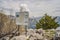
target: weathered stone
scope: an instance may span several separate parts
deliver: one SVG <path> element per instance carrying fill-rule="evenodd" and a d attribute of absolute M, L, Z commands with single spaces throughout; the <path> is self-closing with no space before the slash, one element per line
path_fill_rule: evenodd
<path fill-rule="evenodd" d="M 0 35 L 1 37 L 3 33 L 3 35 L 11 33 L 15 30 L 17 29 L 17 27 L 15 21 L 15 20 L 10 19 L 10 17 L 2 13 L 0 13 Z"/>
<path fill-rule="evenodd" d="M 12 40 L 27 40 L 27 37 L 24 35 L 19 35 L 21 36 L 16 36 L 11 39 Z"/>

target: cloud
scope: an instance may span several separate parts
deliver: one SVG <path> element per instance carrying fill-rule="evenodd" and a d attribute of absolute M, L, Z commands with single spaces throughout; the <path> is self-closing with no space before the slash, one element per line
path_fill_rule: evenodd
<path fill-rule="evenodd" d="M 19 11 L 20 7 L 20 4 L 27 4 L 30 11 L 30 14 L 29 12 L 30 16 L 30 17 L 35 16 L 35 17 L 42 16 L 46 13 L 47 13 L 52 16 L 60 16 L 60 0 L 0 0 L 1 7 L 0 5 L 0 7 L 9 8 L 11 8 L 16 11 Z"/>

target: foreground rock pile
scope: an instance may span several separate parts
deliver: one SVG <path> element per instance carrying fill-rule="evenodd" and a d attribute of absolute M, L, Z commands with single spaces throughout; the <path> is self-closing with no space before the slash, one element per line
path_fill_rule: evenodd
<path fill-rule="evenodd" d="M 35 29 L 28 29 L 27 32 L 27 36 L 26 34 L 24 35 L 16 36 L 11 39 L 12 40 L 53 40 L 54 34 L 55 31 L 51 29 L 52 30 L 47 30 L 37 29 L 39 30 Z"/>
<path fill-rule="evenodd" d="M 53 40 L 55 34 L 55 30 L 50 29 L 50 30 L 37 29 L 27 29 L 27 33 L 26 33 L 22 35 L 14 36 L 11 38 L 8 36 L 6 36 L 0 39 L 1 40 L 3 39 L 8 40 Z"/>

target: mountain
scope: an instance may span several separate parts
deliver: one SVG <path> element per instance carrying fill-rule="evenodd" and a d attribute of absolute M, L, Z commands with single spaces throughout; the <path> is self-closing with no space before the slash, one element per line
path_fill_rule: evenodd
<path fill-rule="evenodd" d="M 36 22 L 40 21 L 38 20 L 42 18 L 40 17 L 31 17 L 33 18 L 29 18 L 29 25 L 30 23 L 29 28 L 33 28 L 33 30 L 36 26 Z"/>
<path fill-rule="evenodd" d="M 60 16 L 57 16 L 57 20 L 55 20 L 59 23 L 57 24 L 60 24 Z"/>

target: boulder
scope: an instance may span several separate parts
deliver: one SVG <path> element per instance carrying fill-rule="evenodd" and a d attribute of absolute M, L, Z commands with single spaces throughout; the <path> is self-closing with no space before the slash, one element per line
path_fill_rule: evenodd
<path fill-rule="evenodd" d="M 10 34 L 11 33 L 15 30 L 17 29 L 17 27 L 15 21 L 15 20 L 10 19 L 10 17 L 2 13 L 0 13 L 0 37 L 6 34 Z"/>

